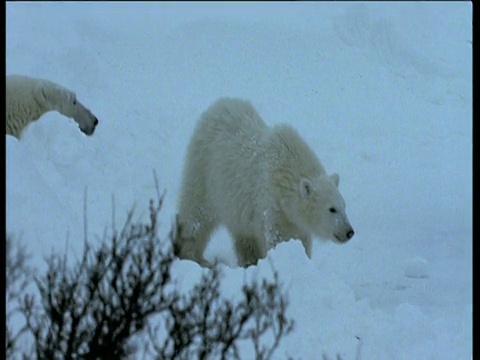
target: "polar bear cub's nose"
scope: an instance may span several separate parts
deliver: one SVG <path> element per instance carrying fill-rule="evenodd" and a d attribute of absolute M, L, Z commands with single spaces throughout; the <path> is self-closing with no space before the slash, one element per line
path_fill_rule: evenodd
<path fill-rule="evenodd" d="M 346 235 L 347 239 L 351 239 L 354 235 L 354 230 L 352 229 L 349 231 L 348 231 Z"/>

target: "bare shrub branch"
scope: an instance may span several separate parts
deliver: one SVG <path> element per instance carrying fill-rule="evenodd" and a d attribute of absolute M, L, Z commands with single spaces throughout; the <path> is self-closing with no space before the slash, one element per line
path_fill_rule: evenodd
<path fill-rule="evenodd" d="M 294 322 L 285 315 L 288 304 L 287 296 L 279 284 L 278 275 L 275 271 L 273 280 L 251 281 L 242 287 L 241 296 L 234 301 L 222 298 L 220 288 L 221 273 L 217 265 L 204 273 L 199 283 L 187 294 L 180 294 L 171 273 L 171 267 L 175 257 L 172 244 L 175 231 L 174 226 L 167 241 L 161 241 L 158 236 L 158 215 L 162 206 L 164 194 L 160 195 L 156 179 L 158 202 L 151 200 L 149 204 L 149 220 L 145 223 L 133 221 L 134 209 L 130 211 L 120 233 L 113 229 L 111 236 L 105 236 L 95 247 L 84 238 L 84 250 L 78 262 L 71 266 L 67 263 L 67 254 L 53 254 L 47 258 L 48 269 L 45 275 L 36 277 L 35 282 L 40 294 L 40 303 L 31 295 L 25 295 L 19 302 L 18 310 L 23 314 L 26 324 L 22 331 L 31 334 L 34 340 L 34 354 L 23 352 L 23 358 L 50 359 L 125 359 L 139 351 L 138 335 L 147 334 L 147 343 L 158 359 L 240 359 L 240 348 L 250 342 L 258 360 L 270 359 L 282 339 L 292 331 Z M 7 285 L 20 278 L 18 270 L 11 270 L 7 275 Z M 24 257 L 20 257 L 15 264 L 12 269 L 20 268 L 24 263 Z M 7 346 L 7 355 L 18 351 L 14 345 Z M 15 338 L 7 333 L 7 342 L 14 343 Z M 159 337 L 160 330 L 167 336 Z M 156 327 L 152 325 L 155 314 Z"/>
<path fill-rule="evenodd" d="M 10 323 L 13 316 L 18 313 L 22 313 L 21 308 L 26 288 L 31 280 L 32 272 L 30 267 L 27 263 L 30 256 L 26 251 L 25 246 L 20 244 L 7 234 L 6 239 L 6 278 L 6 330 L 5 334 L 6 338 L 6 357 L 8 358 L 18 351 L 17 346 L 17 342 L 19 338 L 27 329 L 25 326 L 17 330 L 12 330 Z"/>
<path fill-rule="evenodd" d="M 201 280 L 188 295 L 182 296 L 180 300 L 174 303 L 166 310 L 165 319 L 168 335 L 160 345 L 154 330 L 149 327 L 149 336 L 159 359 L 240 359 L 239 344 L 249 340 L 253 345 L 257 359 L 270 359 L 283 337 L 287 336 L 293 329 L 294 321 L 286 317 L 286 310 L 288 303 L 286 294 L 281 290 L 277 272 L 275 272 L 273 281 L 263 280 L 260 284 L 255 281 L 243 286 L 241 300 L 235 303 L 220 296 L 220 273 L 217 266 L 210 271 L 204 274 Z M 269 345 L 262 342 L 263 335 L 271 333 L 274 342 Z"/>
<path fill-rule="evenodd" d="M 53 253 L 48 259 L 48 270 L 45 276 L 36 280 L 41 296 L 44 311 L 34 311 L 30 300 L 23 308 L 29 330 L 34 334 L 37 358 L 64 359 L 82 358 L 86 359 L 117 358 L 126 356 L 134 350 L 128 340 L 145 327 L 145 323 L 149 316 L 163 310 L 175 298 L 175 294 L 168 291 L 167 285 L 170 281 L 169 269 L 173 258 L 170 251 L 161 246 L 156 234 L 157 228 L 157 217 L 162 205 L 163 197 L 156 203 L 150 202 L 150 222 L 146 224 L 136 224 L 132 222 L 133 210 L 128 213 L 126 222 L 119 235 L 115 232 L 111 239 L 104 239 L 96 250 L 86 241 L 81 262 L 71 269 L 67 267 L 66 254 L 62 257 Z"/>

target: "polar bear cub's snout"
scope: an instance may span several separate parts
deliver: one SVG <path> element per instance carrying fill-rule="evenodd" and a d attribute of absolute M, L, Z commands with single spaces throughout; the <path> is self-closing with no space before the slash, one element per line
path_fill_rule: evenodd
<path fill-rule="evenodd" d="M 338 242 L 339 243 L 344 243 L 350 240 L 354 235 L 354 231 L 351 227 L 346 233 L 336 233 L 335 232 L 334 237 Z"/>

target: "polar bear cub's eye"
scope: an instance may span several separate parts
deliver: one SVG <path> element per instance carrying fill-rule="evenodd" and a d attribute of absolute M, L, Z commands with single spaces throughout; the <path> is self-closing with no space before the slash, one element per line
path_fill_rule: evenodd
<path fill-rule="evenodd" d="M 333 207 L 332 207 L 328 210 L 332 213 L 336 213 L 338 211 Z"/>

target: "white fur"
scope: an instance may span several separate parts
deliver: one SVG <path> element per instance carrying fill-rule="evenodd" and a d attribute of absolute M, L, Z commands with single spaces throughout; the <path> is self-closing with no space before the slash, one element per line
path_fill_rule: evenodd
<path fill-rule="evenodd" d="M 19 138 L 22 131 L 30 122 L 37 120 L 45 113 L 51 111 L 57 111 L 66 117 L 73 118 L 78 124 L 81 131 L 88 135 L 92 135 L 99 120 L 86 108 L 77 99 L 75 93 L 59 85 L 47 80 L 18 75 L 6 75 L 6 133 Z"/>
<path fill-rule="evenodd" d="M 233 237 L 239 264 L 244 267 L 255 263 L 266 256 L 268 250 L 280 242 L 295 238 L 301 240 L 310 258 L 313 235 L 344 243 L 354 234 L 345 213 L 345 203 L 338 190 L 338 174 L 327 176 L 323 167 L 314 153 L 294 129 L 287 125 L 278 125 L 271 128 L 266 125 L 249 102 L 237 99 L 221 98 L 203 113 L 195 129 L 187 150 L 179 206 L 179 228 L 182 233 L 177 235 L 176 252 L 179 257 L 195 260 L 202 265 L 209 266 L 203 254 L 212 232 L 219 225 L 225 225 Z"/>

